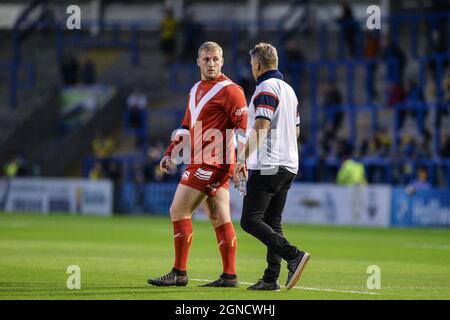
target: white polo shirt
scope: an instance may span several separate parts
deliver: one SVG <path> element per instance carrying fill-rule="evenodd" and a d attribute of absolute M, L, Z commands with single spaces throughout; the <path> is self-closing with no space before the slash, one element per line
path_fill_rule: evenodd
<path fill-rule="evenodd" d="M 291 86 L 284 81 L 281 73 L 277 70 L 270 70 L 259 77 L 257 83 L 256 90 L 252 97 L 248 110 L 248 121 L 246 135 L 248 140 L 256 119 L 263 118 L 270 121 L 270 127 L 267 137 L 262 143 L 260 148 L 251 154 L 247 160 L 247 167 L 251 170 L 269 170 L 279 166 L 284 167 L 291 172 L 297 174 L 299 162 L 296 128 L 300 124 L 300 120 L 298 112 L 298 101 L 294 91 Z"/>

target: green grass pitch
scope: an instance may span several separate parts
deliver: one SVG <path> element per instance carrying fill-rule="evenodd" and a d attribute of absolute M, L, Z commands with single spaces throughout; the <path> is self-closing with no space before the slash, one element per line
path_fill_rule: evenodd
<path fill-rule="evenodd" d="M 187 287 L 174 287 L 164 288 L 148 286 L 145 279 L 162 275 L 170 270 L 173 260 L 172 225 L 167 217 L 120 217 L 106 218 L 68 215 L 52 215 L 12 214 L 0 213 L 0 299 L 143 299 L 174 300 L 205 299 L 217 300 L 252 299 L 265 300 L 300 299 L 450 299 L 450 230 L 438 229 L 387 229 L 296 225 L 285 225 L 285 233 L 290 242 L 311 253 L 311 258 L 296 288 L 287 291 L 283 288 L 278 292 L 252 292 L 245 289 L 260 278 L 265 267 L 265 248 L 255 239 L 247 234 L 235 223 L 238 236 L 237 270 L 242 285 L 238 288 L 221 289 L 197 287 L 207 280 L 215 280 L 221 272 L 221 262 L 213 228 L 206 221 L 194 221 L 194 234 L 188 267 L 190 281 Z M 66 270 L 69 265 L 78 265 L 81 270 L 81 290 L 70 290 L 66 288 L 67 275 Z M 381 289 L 367 289 L 367 280 L 369 276 L 366 269 L 371 265 L 378 265 L 381 271 Z M 287 273 L 284 262 L 280 282 L 284 284 Z"/>

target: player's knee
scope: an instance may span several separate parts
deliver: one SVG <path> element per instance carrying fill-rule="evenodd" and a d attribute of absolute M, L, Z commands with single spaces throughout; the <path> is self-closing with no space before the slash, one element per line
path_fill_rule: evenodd
<path fill-rule="evenodd" d="M 218 226 L 219 222 L 219 218 L 215 215 L 209 215 L 209 220 L 212 226 L 213 225 L 214 227 Z"/>
<path fill-rule="evenodd" d="M 209 217 L 210 222 L 213 227 L 215 228 L 228 222 L 231 221 L 229 214 L 220 214 L 214 213 L 216 214 L 210 214 Z"/>
<path fill-rule="evenodd" d="M 190 218 L 190 214 L 187 212 L 185 212 L 178 207 L 172 204 L 169 210 L 170 216 L 172 220 L 173 221 Z"/>

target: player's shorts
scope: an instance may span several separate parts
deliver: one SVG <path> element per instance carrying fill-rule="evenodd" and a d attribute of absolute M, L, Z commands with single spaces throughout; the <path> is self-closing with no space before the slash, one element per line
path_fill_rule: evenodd
<path fill-rule="evenodd" d="M 180 181 L 181 184 L 194 188 L 203 192 L 210 196 L 214 196 L 217 191 L 221 188 L 229 189 L 229 184 L 230 176 L 228 172 L 220 170 L 214 167 L 208 165 L 202 164 L 192 164 L 187 166 L 185 170 L 182 174 Z"/>

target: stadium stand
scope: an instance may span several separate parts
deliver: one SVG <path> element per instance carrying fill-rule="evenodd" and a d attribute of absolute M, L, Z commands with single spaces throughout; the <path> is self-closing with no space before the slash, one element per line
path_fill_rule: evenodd
<path fill-rule="evenodd" d="M 168 59 L 161 47 L 159 28 L 164 10 L 163 3 L 150 4 L 149 18 L 144 20 L 134 8 L 120 20 L 120 4 L 110 4 L 104 9 L 112 19 L 88 20 L 83 22 L 88 29 L 100 28 L 98 32 L 87 31 L 72 33 L 63 30 L 60 23 L 52 24 L 51 37 L 40 37 L 33 32 L 22 45 L 27 53 L 20 66 L 36 98 L 22 97 L 27 89 L 17 89 L 17 109 L 2 107 L 5 116 L 0 117 L 5 124 L 0 130 L 6 130 L 17 112 L 34 112 L 31 104 L 42 105 L 39 88 L 48 89 L 51 84 L 59 85 L 61 80 L 53 56 L 62 60 L 66 51 L 81 53 L 76 59 L 84 60 L 85 51 L 96 67 L 98 82 L 115 87 L 120 94 L 111 107 L 116 113 L 102 125 L 116 138 L 115 149 L 102 167 L 105 175 L 124 183 L 124 190 L 153 181 L 177 181 L 177 176 L 162 176 L 158 171 L 158 161 L 173 129 L 177 128 L 184 111 L 186 91 L 198 77 L 198 70 L 189 53 L 205 40 L 213 39 L 224 46 L 226 62 L 225 73 L 242 85 L 249 99 L 255 85 L 250 75 L 247 53 L 252 44 L 262 40 L 274 43 L 279 48 L 280 68 L 299 96 L 302 119 L 300 182 L 333 182 L 347 152 L 364 164 L 369 183 L 386 183 L 405 186 L 413 179 L 418 168 L 425 167 L 432 186 L 450 187 L 450 163 L 448 150 L 450 130 L 449 107 L 449 12 L 437 7 L 424 8 L 421 12 L 406 9 L 397 4 L 391 4 L 392 15 L 382 18 L 382 30 L 367 30 L 364 10 L 371 1 L 359 1 L 347 8 L 325 0 L 315 3 L 308 1 L 295 1 L 284 3 L 280 1 L 260 1 L 260 14 L 266 18 L 258 23 L 247 21 L 238 14 L 239 1 L 232 1 L 227 6 L 213 5 L 229 13 L 234 19 L 198 18 L 211 3 L 195 1 L 175 10 L 175 57 Z M 88 177 L 97 161 L 88 142 L 74 151 L 69 164 L 60 168 L 59 175 L 68 172 Z M 135 113 L 125 102 L 135 90 L 144 93 L 147 100 L 146 107 Z M 98 117 L 66 141 L 93 140 Z M 3 60 L 8 62 L 13 58 L 12 38 L 10 34 L 8 39 L 2 39 L 12 53 Z M 13 85 L 2 87 L 2 98 Z M 48 144 L 48 149 L 59 149 L 54 142 Z M 22 100 L 31 105 L 24 109 Z"/>

